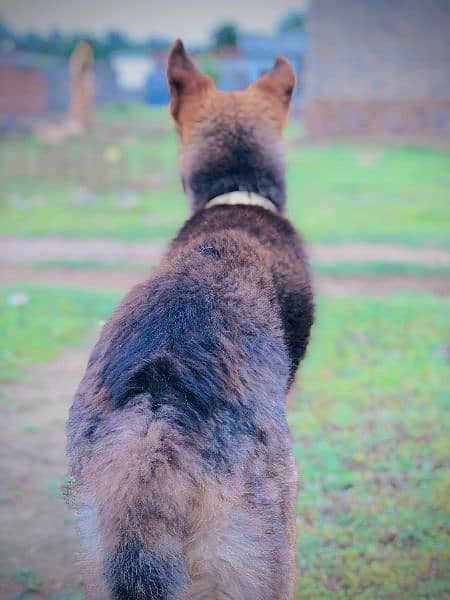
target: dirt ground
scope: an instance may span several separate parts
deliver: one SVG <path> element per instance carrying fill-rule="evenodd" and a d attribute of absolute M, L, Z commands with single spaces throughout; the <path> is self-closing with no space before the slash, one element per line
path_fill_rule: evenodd
<path fill-rule="evenodd" d="M 51 598 L 53 594 L 73 593 L 79 590 L 80 570 L 73 558 L 77 556 L 78 548 L 73 517 L 59 492 L 59 487 L 67 472 L 65 456 L 65 423 L 68 409 L 75 389 L 85 367 L 88 349 L 66 350 L 57 361 L 29 370 L 23 381 L 4 384 L 2 392 L 4 398 L 12 401 L 0 404 L 0 424 L 3 446 L 0 455 L 0 475 L 4 490 L 0 505 L 0 528 L 2 535 L 0 554 L 1 573 L 5 575 L 0 580 L 0 599 L 12 598 L 24 589 L 24 585 L 11 579 L 9 575 L 26 566 L 31 566 L 42 579 L 43 584 L 41 593 L 33 593 L 33 598 Z"/>
<path fill-rule="evenodd" d="M 74 269 L 62 267 L 40 268 L 18 265 L 0 265 L 0 277 L 3 285 L 10 285 L 23 282 L 37 283 L 41 285 L 52 286 L 93 288 L 97 289 L 125 291 L 145 279 L 146 275 L 145 271 L 126 269 L 105 270 L 97 269 Z M 357 276 L 336 276 L 316 274 L 314 278 L 314 285 L 315 291 L 339 297 L 356 294 L 361 295 L 384 296 L 393 292 L 412 290 L 429 292 L 439 296 L 450 296 L 450 277 L 428 277 L 424 278 L 407 275 L 391 275 L 382 277 L 373 275 Z"/>
<path fill-rule="evenodd" d="M 0 425 L 4 444 L 0 457 L 0 474 L 5 491 L 0 500 L 0 526 L 3 541 L 0 551 L 0 599 L 24 598 L 24 584 L 13 581 L 9 574 L 29 565 L 42 577 L 42 589 L 29 598 L 71 598 L 66 595 L 82 592 L 79 566 L 74 559 L 78 550 L 73 517 L 58 491 L 66 473 L 65 446 L 65 422 L 71 398 L 84 369 L 88 349 L 71 349 L 62 353 L 58 360 L 40 367 L 30 369 L 23 381 L 4 384 L 2 392 L 3 401 L 0 405 Z M 27 240 L 10 238 L 0 240 L 0 278 L 4 286 L 19 282 L 30 282 L 68 287 L 91 287 L 124 291 L 145 277 L 145 271 L 121 268 L 112 270 L 103 269 L 52 267 L 34 267 L 25 263 L 57 259 L 125 261 L 156 264 L 165 250 L 164 244 L 127 244 L 104 240 L 80 241 L 63 239 Z M 332 295 L 361 294 L 383 295 L 399 290 L 427 290 L 437 295 L 450 295 L 450 279 L 442 277 L 385 276 L 343 276 L 317 275 L 315 289 Z M 310 249 L 311 259 L 323 262 L 388 260 L 438 266 L 450 263 L 450 252 L 432 249 L 418 249 L 362 244 L 338 246 L 313 245 Z"/>
<path fill-rule="evenodd" d="M 110 240 L 76 240 L 63 238 L 35 239 L 5 238 L 0 241 L 0 278 L 5 286 L 25 281 L 52 286 L 77 287 L 93 287 L 100 289 L 125 291 L 145 278 L 145 271 L 121 267 L 113 269 L 72 268 L 63 266 L 35 267 L 23 263 L 37 261 L 68 260 L 107 261 L 122 261 L 152 266 L 160 261 L 166 246 L 162 243 L 145 244 L 123 243 Z M 398 291 L 412 290 L 425 291 L 441 296 L 450 295 L 450 278 L 437 276 L 422 278 L 407 274 L 379 276 L 372 275 L 336 276 L 317 274 L 314 281 L 316 291 L 338 296 L 357 294 L 381 296 Z M 370 244 L 345 244 L 337 246 L 315 245 L 308 247 L 311 260 L 323 263 L 389 261 L 435 266 L 450 265 L 450 251 L 426 248 L 422 249 L 407 248 L 399 246 Z"/>
<path fill-rule="evenodd" d="M 78 240 L 53 237 L 49 238 L 26 239 L 12 237 L 0 239 L 0 261 L 17 262 L 34 261 L 39 260 L 66 259 L 116 261 L 115 260 L 153 263 L 160 259 L 165 249 L 165 243 L 153 243 L 149 244 L 125 243 L 112 240 Z M 355 244 L 332 245 L 313 244 L 308 247 L 308 252 L 311 260 L 320 262 L 369 261 L 391 261 L 409 263 L 417 263 L 432 266 L 446 265 L 450 263 L 450 251 L 431 248 L 413 248 L 384 244 Z"/>

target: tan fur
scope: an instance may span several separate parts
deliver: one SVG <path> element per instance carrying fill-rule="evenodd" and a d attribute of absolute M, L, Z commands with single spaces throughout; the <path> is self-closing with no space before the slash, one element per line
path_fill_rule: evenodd
<path fill-rule="evenodd" d="M 297 476 L 285 415 L 285 397 L 306 347 L 313 316 L 312 295 L 300 240 L 274 200 L 263 196 L 275 205 L 272 211 L 260 205 L 222 205 L 203 208 L 210 198 L 192 198 L 193 204 L 203 202 L 175 238 L 160 268 L 128 294 L 105 327 L 78 390 L 69 421 L 69 454 L 73 472 L 90 599 L 110 598 L 198 600 L 291 600 L 294 591 Z M 225 94 L 217 91 L 209 78 L 199 72 L 178 42 L 169 57 L 168 78 L 172 96 L 171 107 L 180 140 L 183 176 L 194 177 L 199 168 L 218 173 L 229 155 L 226 143 L 249 130 L 256 156 L 244 156 L 256 170 L 278 169 L 277 157 L 271 161 L 287 116 L 289 99 L 295 80 L 291 66 L 279 57 L 272 70 L 244 92 Z"/>
<path fill-rule="evenodd" d="M 66 116 L 63 121 L 59 123 L 39 125 L 34 130 L 38 138 L 43 142 L 50 145 L 57 145 L 74 136 L 80 136 L 94 123 L 95 113 L 95 83 L 93 69 L 93 53 L 89 42 L 81 41 L 76 46 L 69 59 L 70 78 L 70 105 Z"/>

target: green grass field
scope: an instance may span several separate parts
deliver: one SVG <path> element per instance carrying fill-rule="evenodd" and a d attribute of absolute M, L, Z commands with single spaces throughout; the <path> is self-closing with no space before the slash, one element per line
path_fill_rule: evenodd
<path fill-rule="evenodd" d="M 298 553 L 301 573 L 298 598 L 336 597 L 341 598 L 439 598 L 445 589 L 450 594 L 450 581 L 446 579 L 450 551 L 448 501 L 450 488 L 445 466 L 448 458 L 448 409 L 449 405 L 447 343 L 450 302 L 426 296 L 393 296 L 385 300 L 321 298 L 310 351 L 301 372 L 299 393 L 291 400 L 289 418 L 302 488 L 298 501 Z"/>
<path fill-rule="evenodd" d="M 292 149 L 288 155 L 288 165 L 289 213 L 296 225 L 301 227 L 307 239 L 316 241 L 337 242 L 353 241 L 390 242 L 411 245 L 450 246 L 450 214 L 450 156 L 448 152 L 433 149 L 410 146 L 334 145 Z"/>
<path fill-rule="evenodd" d="M 449 422 L 449 353 L 450 299 L 413 291 L 376 298 L 359 296 L 335 297 L 320 295 L 311 345 L 287 407 L 301 486 L 297 507 L 299 576 L 296 600 L 450 598 Z M 29 135 L 9 138 L 0 145 L 0 236 L 61 236 L 136 241 L 168 240 L 188 214 L 177 172 L 176 142 L 167 111 L 117 105 L 100 110 L 98 127 L 85 138 L 71 140 L 57 147 L 45 147 Z M 61 502 L 56 493 L 63 478 L 64 400 L 68 400 L 76 384 L 54 389 L 54 373 L 44 374 L 45 389 L 33 391 L 40 372 L 57 363 L 64 350 L 86 353 L 121 294 L 96 290 L 95 270 L 149 270 L 146 262 L 55 256 L 51 258 L 36 256 L 26 265 L 36 273 L 32 281 L 39 281 L 43 272 L 56 267 L 85 271 L 93 289 L 70 289 L 18 283 L 0 288 L 0 382 L 6 391 L 0 393 L 0 416 L 23 445 L 15 456 L 18 474 L 12 489 L 0 489 L 0 512 L 5 509 L 4 524 L 14 518 L 19 529 L 29 508 Z M 410 145 L 355 143 L 306 145 L 299 141 L 301 126 L 293 121 L 288 126 L 288 165 L 289 215 L 308 241 L 335 244 L 350 242 L 386 243 L 416 247 L 450 248 L 450 152 Z M 380 290 L 387 275 L 411 276 L 423 282 L 430 277 L 449 278 L 450 264 L 417 264 L 383 260 L 364 264 L 357 256 L 343 263 L 312 263 L 315 276 L 356 278 L 371 274 Z M 0 585 L 24 585 L 14 598 L 32 599 L 34 591 L 51 590 L 51 600 L 81 599 L 79 582 L 65 581 L 67 594 L 52 585 L 48 572 L 39 571 L 37 555 L 7 571 L 0 567 Z M 22 468 L 33 474 L 46 467 L 30 460 L 49 446 L 54 461 L 60 460 L 60 471 L 39 478 L 31 492 L 25 486 Z M 6 554 L 16 551 L 15 540 L 7 539 Z M 56 564 L 66 538 L 53 550 Z M 48 408 L 37 406 L 48 398 Z M 23 384 L 23 399 L 16 396 Z M 63 526 L 73 527 L 67 516 Z M 28 546 L 26 527 L 23 548 Z M 24 484 L 26 492 L 14 488 Z"/>
<path fill-rule="evenodd" d="M 450 592 L 450 582 L 446 578 L 450 552 L 448 502 L 450 490 L 446 470 L 448 454 L 448 370 L 446 333 L 450 325 L 450 301 L 425 295 L 413 298 L 397 295 L 384 300 L 319 298 L 317 319 L 310 348 L 295 389 L 289 401 L 289 419 L 302 489 L 298 499 L 298 555 L 300 575 L 297 598 L 439 598 Z M 2 355 L 3 377 L 21 377 L 26 366 L 47 361 L 60 349 L 77 342 L 109 315 L 118 298 L 117 294 L 105 294 L 84 290 L 65 290 L 25 286 L 17 290 L 27 295 L 28 302 L 20 306 L 8 305 L 12 290 L 2 293 L 1 329 L 6 332 L 6 354 Z"/>
<path fill-rule="evenodd" d="M 29 137 L 20 137 L 0 146 L 0 235 L 40 236 L 61 234 L 76 237 L 107 237 L 124 240 L 144 241 L 169 238 L 188 214 L 177 171 L 176 142 L 166 111 L 138 108 L 131 110 L 115 107 L 100 111 L 100 126 L 85 138 L 71 140 L 60 146 L 48 147 Z M 288 171 L 289 215 L 308 240 L 333 243 L 358 241 L 381 242 L 450 247 L 450 155 L 446 151 L 415 146 L 355 144 L 303 145 L 296 135 L 298 127 L 294 121 L 288 128 L 289 149 L 287 156 Z M 116 135 L 104 127 L 109 122 L 111 128 L 123 126 Z M 122 132 L 129 122 L 128 133 Z"/>
<path fill-rule="evenodd" d="M 95 328 L 99 331 L 99 325 L 110 313 L 118 295 L 95 292 L 87 290 L 55 290 L 27 285 L 12 289 L 0 290 L 0 329 L 2 333 L 3 342 L 0 348 L 0 381 L 22 378 L 26 367 L 45 362 L 52 359 L 64 348 L 80 341 L 90 329 Z"/>

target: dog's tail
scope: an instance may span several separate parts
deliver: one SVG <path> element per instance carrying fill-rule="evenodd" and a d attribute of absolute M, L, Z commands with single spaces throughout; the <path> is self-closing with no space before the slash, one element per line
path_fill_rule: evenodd
<path fill-rule="evenodd" d="M 106 582 L 112 597 L 116 600 L 175 600 L 187 579 L 185 568 L 181 554 L 177 552 L 165 557 L 161 556 L 158 548 L 158 552 L 148 549 L 147 545 L 140 540 L 123 540 L 120 544 L 108 558 L 105 571 Z"/>
<path fill-rule="evenodd" d="M 80 492 L 75 497 L 79 506 L 79 523 L 87 569 L 92 575 L 92 585 L 88 580 L 89 598 L 112 598 L 116 600 L 170 600 L 176 598 L 188 583 L 188 578 L 183 549 L 185 525 L 189 518 L 188 512 L 194 504 L 195 480 L 192 463 L 171 420 L 164 417 L 164 406 L 152 412 L 150 395 L 142 394 L 131 399 L 123 408 L 117 409 L 108 416 L 108 423 L 102 424 L 103 433 L 94 443 L 95 449 L 81 475 Z M 104 587 L 104 591 L 97 592 L 99 579 Z"/>

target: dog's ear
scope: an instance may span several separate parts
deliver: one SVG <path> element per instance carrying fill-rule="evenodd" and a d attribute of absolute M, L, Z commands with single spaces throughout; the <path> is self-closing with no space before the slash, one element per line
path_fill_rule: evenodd
<path fill-rule="evenodd" d="M 187 100 L 193 100 L 200 96 L 211 87 L 215 86 L 212 79 L 198 70 L 192 60 L 187 53 L 181 40 L 178 39 L 171 48 L 168 59 L 167 68 L 167 79 L 171 97 L 170 108 L 173 118 L 177 121 L 181 106 Z"/>
<path fill-rule="evenodd" d="M 267 72 L 259 79 L 249 86 L 249 90 L 254 90 L 268 98 L 271 102 L 275 101 L 282 111 L 283 121 L 286 117 L 296 80 L 295 72 L 289 61 L 284 56 L 277 56 L 273 66 L 271 70 Z"/>

